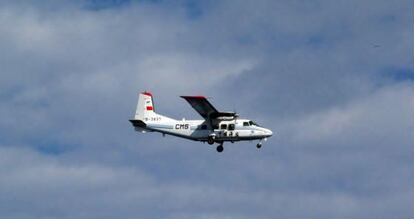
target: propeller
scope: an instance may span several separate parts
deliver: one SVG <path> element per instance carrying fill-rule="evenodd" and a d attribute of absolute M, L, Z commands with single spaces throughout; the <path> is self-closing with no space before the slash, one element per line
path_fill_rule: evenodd
<path fill-rule="evenodd" d="M 239 114 L 237 112 L 236 107 L 233 107 L 234 116 L 235 122 L 236 124 L 237 122 L 237 118 L 238 120 Z"/>

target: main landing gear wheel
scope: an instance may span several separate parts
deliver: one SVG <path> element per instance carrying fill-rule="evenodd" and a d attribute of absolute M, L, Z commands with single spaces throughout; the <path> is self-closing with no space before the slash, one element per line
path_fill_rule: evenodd
<path fill-rule="evenodd" d="M 263 146 L 261 145 L 263 144 L 259 143 L 255 146 L 259 149 Z"/>
<path fill-rule="evenodd" d="M 217 148 L 217 152 L 222 152 L 224 149 L 223 145 L 218 145 L 220 146 L 217 146 L 216 150 Z"/>
<path fill-rule="evenodd" d="M 214 144 L 214 138 L 210 136 L 210 138 L 209 136 L 207 141 L 208 143 L 209 144 L 211 145 Z"/>

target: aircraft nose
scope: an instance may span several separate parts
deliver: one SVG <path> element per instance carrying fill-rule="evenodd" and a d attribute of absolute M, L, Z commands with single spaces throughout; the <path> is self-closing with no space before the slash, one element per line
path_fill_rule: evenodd
<path fill-rule="evenodd" d="M 269 138 L 270 137 L 273 135 L 273 132 L 269 129 L 266 130 L 266 136 L 267 134 Z"/>

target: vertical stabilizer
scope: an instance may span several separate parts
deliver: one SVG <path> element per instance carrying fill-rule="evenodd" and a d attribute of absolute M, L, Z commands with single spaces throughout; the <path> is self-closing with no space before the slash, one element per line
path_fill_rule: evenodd
<path fill-rule="evenodd" d="M 143 92 L 139 94 L 139 95 L 137 107 L 135 115 L 135 119 L 138 120 L 144 120 L 149 117 L 154 116 L 156 115 L 154 111 L 153 98 L 152 94 L 149 92 Z"/>

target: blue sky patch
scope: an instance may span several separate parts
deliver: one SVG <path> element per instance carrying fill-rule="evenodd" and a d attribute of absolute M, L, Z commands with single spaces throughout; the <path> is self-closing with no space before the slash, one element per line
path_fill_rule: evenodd
<path fill-rule="evenodd" d="M 387 78 L 388 77 L 391 78 L 396 81 L 410 81 L 414 80 L 414 69 L 402 67 L 394 67 L 388 70 L 387 70 L 385 74 Z"/>
<path fill-rule="evenodd" d="M 99 10 L 106 9 L 110 8 L 119 7 L 123 5 L 127 4 L 131 2 L 131 0 L 88 0 L 86 4 L 86 8 L 92 10 Z"/>

